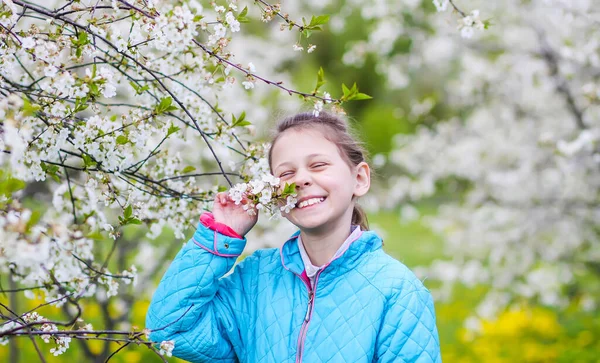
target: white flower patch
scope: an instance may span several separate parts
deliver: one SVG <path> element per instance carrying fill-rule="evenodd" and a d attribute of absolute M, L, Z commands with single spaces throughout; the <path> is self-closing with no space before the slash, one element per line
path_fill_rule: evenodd
<path fill-rule="evenodd" d="M 242 208 L 252 215 L 258 210 L 264 210 L 272 217 L 278 217 L 281 211 L 289 212 L 295 205 L 297 201 L 295 191 L 291 185 L 280 186 L 280 179 L 267 172 L 253 173 L 253 178 L 246 183 L 239 183 L 233 186 L 229 191 L 229 196 L 236 205 L 244 204 Z M 264 164 L 266 161 L 260 161 L 252 168 L 256 171 L 262 167 L 255 166 Z"/>
<path fill-rule="evenodd" d="M 166 355 L 167 357 L 171 357 L 173 349 L 174 349 L 175 344 L 176 343 L 172 340 L 168 341 L 164 341 L 160 343 L 160 348 L 159 353 L 162 357 L 162 355 Z"/>
<path fill-rule="evenodd" d="M 235 17 L 232 12 L 227 12 L 226 17 L 226 22 L 232 32 L 239 32 L 240 30 L 240 24 Z"/>
<path fill-rule="evenodd" d="M 474 35 L 475 31 L 479 31 L 485 29 L 484 23 L 480 20 L 479 15 L 479 10 L 473 10 L 470 14 L 466 16 L 459 20 L 458 28 L 461 32 L 461 36 L 464 38 L 470 38 Z"/>

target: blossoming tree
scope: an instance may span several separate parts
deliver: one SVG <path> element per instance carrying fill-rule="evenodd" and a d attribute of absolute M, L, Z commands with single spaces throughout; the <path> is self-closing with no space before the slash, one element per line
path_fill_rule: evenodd
<path fill-rule="evenodd" d="M 132 343 L 145 345 L 161 357 L 171 355 L 173 342 L 147 342 L 148 331 L 128 325 L 131 305 L 163 266 L 160 262 L 180 244 L 186 230 L 195 228 L 200 210 L 209 208 L 214 194 L 241 182 L 231 192 L 238 199 L 245 190 L 253 194 L 254 208 L 268 210 L 273 214 L 294 206 L 292 187 L 279 189 L 279 181 L 270 175 L 263 155 L 266 146 L 250 142 L 253 125 L 239 104 L 247 106 L 252 96 L 246 92 L 259 83 L 309 102 L 317 114 L 327 102 L 336 108 L 344 101 L 367 98 L 355 88 L 343 87 L 343 95 L 338 100 L 319 90 L 324 82 L 322 70 L 316 77 L 317 86 L 306 94 L 259 74 L 253 62 L 242 64 L 236 58 L 245 50 L 233 51 L 229 45 L 236 37 L 253 42 L 253 38 L 242 33 L 242 23 L 258 18 L 266 23 L 277 18 L 284 29 L 299 35 L 300 41 L 288 42 L 290 52 L 306 48 L 309 53 L 316 48 L 305 40 L 327 22 L 328 16 L 317 16 L 297 22 L 282 12 L 279 5 L 256 0 L 244 6 L 236 1 L 202 4 L 197 1 L 31 1 L 3 0 L 0 7 L 0 164 L 0 273 L 8 278 L 8 286 L 0 286 L 1 293 L 10 296 L 10 301 L 0 301 L 0 345 L 8 344 L 21 335 L 29 337 L 42 362 L 44 354 L 35 337 L 52 344 L 51 354 L 63 354 L 75 338 L 89 360 L 105 361 Z M 104 314 L 105 326 L 97 330 L 88 322 L 83 308 L 86 299 L 97 300 Z M 62 308 L 64 321 L 43 317 L 38 310 L 48 305 Z M 153 242 L 167 227 L 177 238 L 170 247 Z M 16 303 L 16 293 L 40 303 L 29 310 Z M 106 342 L 100 353 L 92 351 L 84 342 L 97 339 Z M 120 302 L 117 317 L 109 314 L 111 299 Z M 110 352 L 111 342 L 119 342 L 119 348 Z M 136 265 L 143 268 L 141 276 Z"/>

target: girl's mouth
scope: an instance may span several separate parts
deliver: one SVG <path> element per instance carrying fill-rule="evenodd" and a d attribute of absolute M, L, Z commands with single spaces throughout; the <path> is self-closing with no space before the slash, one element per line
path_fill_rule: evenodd
<path fill-rule="evenodd" d="M 304 209 L 314 205 L 322 203 L 324 200 L 325 202 L 326 197 L 315 197 L 317 198 L 312 198 L 298 203 L 297 206 L 298 209 Z"/>

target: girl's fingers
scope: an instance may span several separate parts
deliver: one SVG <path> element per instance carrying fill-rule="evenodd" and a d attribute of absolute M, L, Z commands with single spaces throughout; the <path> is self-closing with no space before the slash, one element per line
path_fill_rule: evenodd
<path fill-rule="evenodd" d="M 221 205 L 225 205 L 227 202 L 227 197 L 226 193 L 222 192 L 221 192 L 216 195 L 216 199 Z"/>

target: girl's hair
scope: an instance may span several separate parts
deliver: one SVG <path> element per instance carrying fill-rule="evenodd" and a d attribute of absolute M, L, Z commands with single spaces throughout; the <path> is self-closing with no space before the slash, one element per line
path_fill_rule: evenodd
<path fill-rule="evenodd" d="M 350 167 L 355 166 L 362 162 L 366 162 L 366 151 L 362 144 L 354 137 L 351 134 L 345 120 L 335 115 L 325 112 L 320 112 L 317 117 L 311 112 L 304 112 L 280 120 L 276 127 L 271 144 L 273 146 L 283 133 L 290 129 L 302 129 L 315 128 L 320 130 L 325 138 L 336 144 L 341 156 Z M 351 224 L 360 226 L 362 230 L 369 230 L 367 215 L 359 205 L 355 203 L 352 218 Z M 268 154 L 269 165 L 271 165 L 273 147 L 271 147 Z"/>

